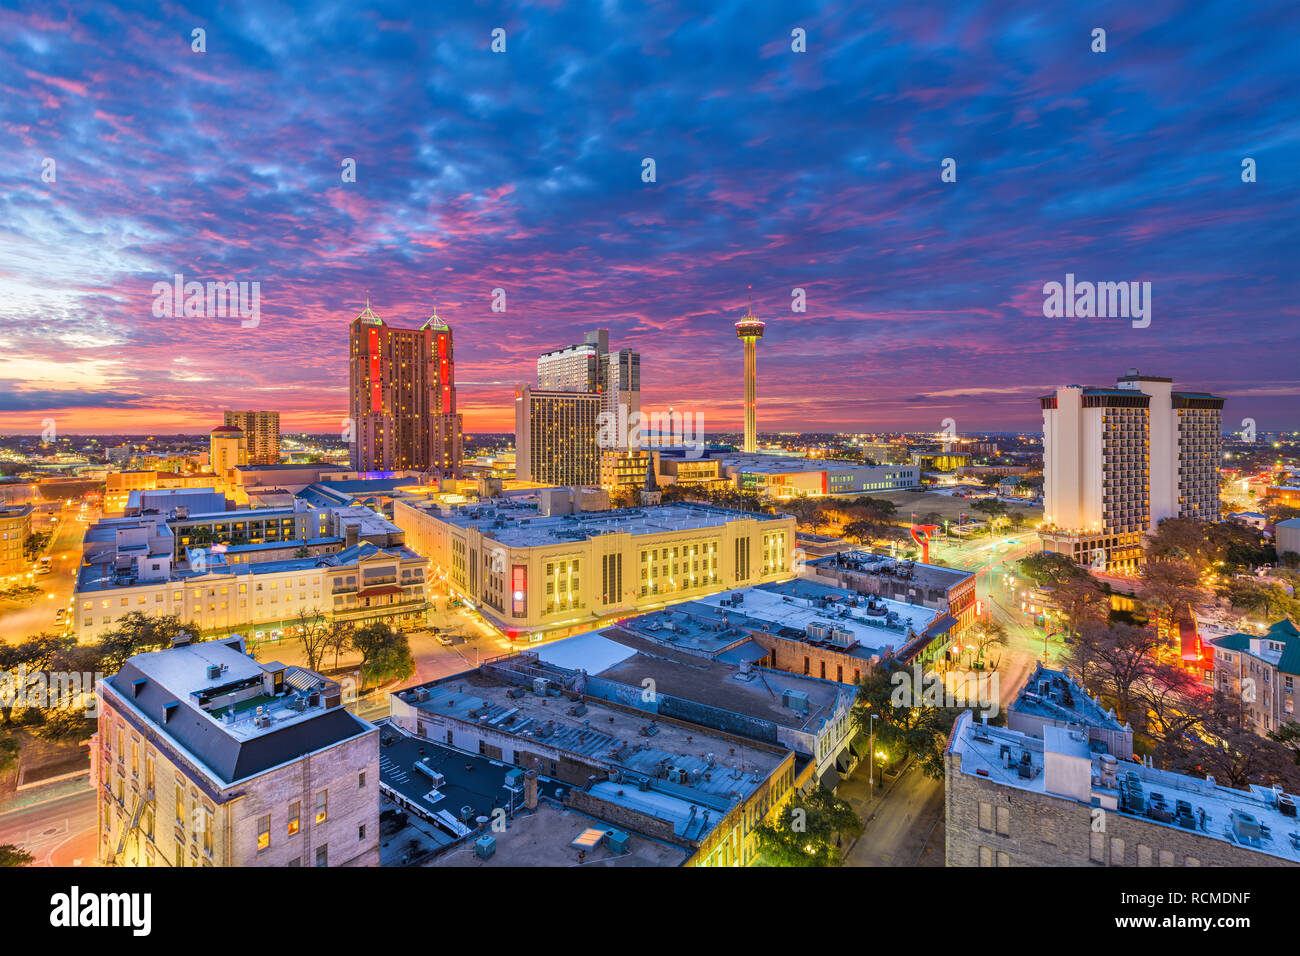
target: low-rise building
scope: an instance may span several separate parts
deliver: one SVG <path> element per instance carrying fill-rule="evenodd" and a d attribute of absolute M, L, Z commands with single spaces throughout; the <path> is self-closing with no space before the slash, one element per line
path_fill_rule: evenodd
<path fill-rule="evenodd" d="M 959 638 L 977 619 L 976 579 L 974 574 L 964 570 L 904 560 L 859 550 L 849 550 L 806 561 L 800 567 L 800 577 L 859 593 L 940 610 L 954 619 L 956 623 L 949 636 Z"/>
<path fill-rule="evenodd" d="M 544 516 L 533 503 L 498 502 L 451 508 L 434 502 L 397 501 L 393 519 L 406 532 L 408 545 L 427 557 L 453 590 L 469 599 L 484 616 L 511 638 L 564 631 L 581 632 L 606 619 L 722 590 L 790 578 L 796 519 L 695 504 L 679 504 Z"/>
<path fill-rule="evenodd" d="M 1300 557 L 1300 518 L 1293 518 L 1277 522 L 1274 527 L 1276 552 L 1280 560 L 1287 553 Z"/>
<path fill-rule="evenodd" d="M 719 455 L 721 473 L 733 481 L 737 490 L 767 498 L 781 499 L 843 495 L 855 495 L 877 491 L 904 490 L 920 487 L 920 468 L 914 465 L 865 465 L 859 462 L 796 458 L 766 454 Z"/>
<path fill-rule="evenodd" d="M 476 670 L 402 690 L 392 696 L 392 722 L 408 734 L 529 770 L 564 785 L 563 805 L 616 826 L 686 849 L 689 866 L 731 866 L 752 863 L 757 853 L 756 825 L 771 820 L 811 774 L 811 763 L 787 748 L 626 706 L 583 693 L 584 674 L 545 666 L 533 651 L 486 662 Z"/>
<path fill-rule="evenodd" d="M 174 558 L 173 531 L 157 515 L 137 520 L 117 519 L 96 525 L 87 531 L 85 554 L 73 595 L 73 624 L 79 640 L 90 640 L 114 628 L 121 618 L 135 611 L 150 616 L 175 616 L 207 635 L 240 632 L 258 640 L 291 634 L 301 616 L 319 613 L 328 621 L 345 621 L 360 625 L 381 620 L 397 626 L 422 626 L 427 618 L 424 558 L 404 547 L 383 548 L 364 541 L 331 553 L 282 560 L 228 563 L 220 548 L 205 548 L 180 561 Z"/>
<path fill-rule="evenodd" d="M 1264 735 L 1296 720 L 1296 685 L 1300 678 L 1300 632 L 1290 620 L 1283 619 L 1273 624 L 1264 634 L 1234 633 L 1210 639 L 1214 652 L 1214 678 L 1217 691 L 1243 702 L 1248 723 L 1255 733 Z"/>
<path fill-rule="evenodd" d="M 1066 671 L 1047 668 L 1040 660 L 1013 702 L 1007 708 L 1006 727 L 1033 737 L 1044 738 L 1045 727 L 1082 730 L 1090 740 L 1098 742 L 1106 752 L 1126 760 L 1133 758 L 1133 732 L 1131 726 L 1119 721 L 1113 709 L 1104 709 Z"/>
<path fill-rule="evenodd" d="M 967 710 L 955 722 L 945 754 L 945 837 L 947 866 L 1276 866 L 1300 864 L 1295 798 L 1279 791 L 1255 786 L 1243 791 L 1217 785 L 1214 781 L 1123 762 L 1090 739 L 1086 730 L 1045 724 L 1041 739 L 1012 729 L 985 725 Z"/>
<path fill-rule="evenodd" d="M 99 859 L 105 865 L 152 866 L 374 866 L 379 864 L 379 749 L 377 728 L 344 709 L 340 685 L 302 667 L 258 663 L 246 654 L 243 640 L 237 638 L 203 643 L 179 641 L 172 648 L 133 656 L 118 673 L 98 683 L 98 730 L 91 748 L 98 811 Z"/>
<path fill-rule="evenodd" d="M 842 777 L 851 772 L 866 749 L 864 740 L 853 746 L 856 730 L 851 716 L 857 689 L 843 684 L 762 666 L 771 654 L 741 629 L 717 631 L 718 616 L 699 612 L 693 603 L 625 620 L 616 626 L 542 646 L 537 653 L 542 666 L 557 669 L 555 679 L 563 683 L 575 671 L 583 676 L 576 686 L 588 696 L 788 748 L 813 762 L 813 779 L 834 792 Z"/>
<path fill-rule="evenodd" d="M 28 504 L 9 506 L 0 506 L 0 577 L 12 577 L 24 574 L 31 569 L 31 562 L 27 555 L 26 549 L 28 539 L 31 535 L 31 516 L 33 512 L 33 506 Z"/>

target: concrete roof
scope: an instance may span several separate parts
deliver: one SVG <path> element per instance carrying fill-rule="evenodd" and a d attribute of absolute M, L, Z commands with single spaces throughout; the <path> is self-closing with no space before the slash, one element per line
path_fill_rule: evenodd
<path fill-rule="evenodd" d="M 1141 817 L 1151 823 L 1233 844 L 1300 864 L 1300 849 L 1292 844 L 1289 833 L 1300 831 L 1300 819 L 1280 813 L 1272 791 L 1253 785 L 1246 792 L 1217 785 L 1207 780 L 1120 760 L 1118 767 L 1120 780 L 1131 774 L 1141 783 L 1145 796 L 1160 792 L 1171 809 L 1179 799 L 1188 802 L 1198 823 L 1200 809 L 1206 812 L 1206 830 L 1187 830 L 1177 824 Z M 1047 775 L 1044 771 L 1045 751 L 1093 759 L 1093 790 L 1098 789 L 1098 756 L 1088 753 L 1087 744 L 1071 739 L 1066 731 L 1050 727 L 1055 733 L 1040 740 L 1005 728 L 981 725 L 968 710 L 956 722 L 949 744 L 950 751 L 961 755 L 961 773 L 987 779 L 1001 786 L 1053 796 L 1046 788 Z M 1231 812 L 1247 813 L 1271 829 L 1271 838 L 1256 847 L 1245 845 L 1231 833 Z M 1029 777 L 1020 776 L 1020 754 L 1028 754 Z M 1011 767 L 1003 767 L 1002 747 L 1011 748 Z M 1136 816 L 1122 807 L 1107 812 Z"/>
<path fill-rule="evenodd" d="M 539 516 L 536 507 L 521 505 L 476 505 L 459 508 L 446 517 L 430 512 L 442 520 L 458 527 L 472 527 L 508 547 L 535 547 L 581 540 L 609 533 L 641 535 L 719 527 L 729 522 L 748 518 L 763 521 L 780 520 L 785 517 L 697 504 L 671 504 L 646 508 L 632 508 L 582 513 L 571 515 Z"/>

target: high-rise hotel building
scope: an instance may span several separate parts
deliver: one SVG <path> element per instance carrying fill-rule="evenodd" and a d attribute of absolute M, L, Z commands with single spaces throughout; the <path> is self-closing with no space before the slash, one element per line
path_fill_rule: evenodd
<path fill-rule="evenodd" d="M 618 428 L 610 431 L 614 438 L 613 445 L 601 451 L 627 451 L 630 447 L 630 423 L 636 420 L 633 415 L 640 412 L 640 354 L 630 348 L 610 353 L 608 330 L 600 329 L 585 333 L 584 342 L 544 353 L 537 360 L 537 390 L 598 393 L 602 396 L 601 409 Z"/>
<path fill-rule="evenodd" d="M 280 464 L 280 413 L 276 411 L 239 411 L 225 410 L 223 426 L 237 428 L 243 431 L 247 444 L 247 461 L 242 464 L 265 465 Z"/>
<path fill-rule="evenodd" d="M 1078 562 L 1109 570 L 1132 571 L 1142 562 L 1141 536 L 1167 517 L 1192 517 L 1213 521 L 1220 519 L 1218 472 L 1223 399 L 1203 392 L 1173 392 L 1171 379 L 1141 375 L 1133 368 L 1112 387 L 1065 386 L 1040 399 L 1044 418 L 1045 523 L 1040 533 L 1045 551 L 1063 553 Z"/>
<path fill-rule="evenodd" d="M 597 443 L 602 396 L 594 392 L 541 390 L 522 385 L 516 389 L 516 475 L 519 480 L 550 485 L 597 485 L 600 477 L 600 453 Z"/>
<path fill-rule="evenodd" d="M 368 304 L 350 326 L 350 373 L 351 463 L 354 470 L 362 472 L 420 469 L 451 477 L 459 470 L 462 453 L 462 418 L 456 411 L 452 330 L 434 313 L 418 330 L 391 327 L 373 313 Z"/>

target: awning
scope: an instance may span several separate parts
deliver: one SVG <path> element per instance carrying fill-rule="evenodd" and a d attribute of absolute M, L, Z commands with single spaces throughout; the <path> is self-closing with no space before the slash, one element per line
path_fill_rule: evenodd
<path fill-rule="evenodd" d="M 387 595 L 400 595 L 404 593 L 403 588 L 395 585 L 383 585 L 364 589 L 357 592 L 357 597 L 360 598 Z"/>
<path fill-rule="evenodd" d="M 717 655 L 716 660 L 731 665 L 751 664 L 769 656 L 769 651 L 750 638 L 741 643 Z"/>
<path fill-rule="evenodd" d="M 830 766 L 822 773 L 819 781 L 821 786 L 833 792 L 842 780 L 834 767 Z"/>
<path fill-rule="evenodd" d="M 851 769 L 855 758 L 847 745 L 835 756 L 835 765 L 840 774 L 847 775 Z"/>
<path fill-rule="evenodd" d="M 849 745 L 855 755 L 860 759 L 864 758 L 869 754 L 870 746 L 870 740 L 869 735 L 865 732 L 860 731 L 853 739 Z"/>

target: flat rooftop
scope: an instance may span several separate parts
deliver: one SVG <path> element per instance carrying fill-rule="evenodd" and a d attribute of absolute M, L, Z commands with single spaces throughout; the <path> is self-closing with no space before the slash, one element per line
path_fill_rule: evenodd
<path fill-rule="evenodd" d="M 523 794 L 507 787 L 507 775 L 518 768 L 506 763 L 411 736 L 390 723 L 380 725 L 380 781 L 405 800 L 417 812 L 437 825 L 453 840 L 460 834 L 455 822 L 472 829 L 476 818 L 482 815 L 491 818 L 494 809 L 520 808 Z M 559 800 L 568 785 L 539 776 L 539 795 Z M 435 775 L 439 775 L 442 781 L 435 785 Z M 452 817 L 450 822 L 443 815 L 444 811 Z"/>
<path fill-rule="evenodd" d="M 1020 691 L 1011 707 L 1015 712 L 1047 719 L 1077 723 L 1122 733 L 1127 729 L 1116 717 L 1113 711 L 1105 709 L 1070 677 L 1064 671 L 1049 669 L 1040 661 Z"/>
<path fill-rule="evenodd" d="M 612 533 L 647 535 L 718 527 L 737 520 L 778 521 L 785 517 L 697 504 L 673 504 L 644 508 L 631 508 L 566 515 L 540 516 L 535 506 L 521 504 L 495 504 L 459 507 L 444 517 L 433 504 L 423 509 L 456 527 L 471 527 L 508 547 L 535 547 L 581 540 Z"/>
<path fill-rule="evenodd" d="M 1207 780 L 1119 760 L 1118 780 L 1132 779 L 1139 783 L 1148 806 L 1153 794 L 1160 794 L 1171 812 L 1181 800 L 1190 805 L 1192 827 L 1125 810 L 1122 800 L 1118 809 L 1108 811 L 1219 840 L 1300 864 L 1300 819 L 1282 813 L 1273 790 L 1253 785 L 1244 791 L 1217 785 Z M 956 722 L 949 746 L 952 752 L 961 755 L 961 773 L 986 779 L 998 785 L 1065 799 L 1073 799 L 1047 790 L 1045 751 L 1091 759 L 1093 791 L 1116 795 L 1118 791 L 1101 784 L 1100 755 L 1090 753 L 1088 745 L 1053 727 L 1043 740 L 1001 727 L 981 725 L 968 710 Z M 1258 846 L 1245 842 L 1234 833 L 1232 813 L 1247 813 L 1267 829 Z M 1200 812 L 1205 812 L 1204 830 L 1201 826 Z M 1009 759 L 1004 762 L 1003 749 L 1009 750 Z"/>
<path fill-rule="evenodd" d="M 483 726 L 543 746 L 570 753 L 580 762 L 597 762 L 654 780 L 655 789 L 712 812 L 714 822 L 770 775 L 790 753 L 783 748 L 757 745 L 749 746 L 698 725 L 682 726 L 643 712 L 630 712 L 589 698 L 582 701 L 580 714 L 571 687 L 558 694 L 537 695 L 532 689 L 505 682 L 480 669 L 397 692 L 397 696 L 420 711 Z M 511 658 L 501 664 L 528 673 L 527 660 Z M 680 771 L 680 782 L 669 783 L 666 772 L 670 767 Z M 543 667 L 536 673 L 557 675 Z"/>
<path fill-rule="evenodd" d="M 690 857 L 690 850 L 666 843 L 571 809 L 555 806 L 542 801 L 536 812 L 515 817 L 504 832 L 488 832 L 495 841 L 495 853 L 485 861 L 476 854 L 473 840 L 449 850 L 425 864 L 434 867 L 547 867 L 577 866 L 620 867 L 679 867 Z M 600 834 L 611 830 L 628 834 L 627 853 L 615 853 L 605 839 L 599 839 Z M 596 841 L 584 849 L 582 859 L 574 842 L 594 830 L 599 832 L 589 835 Z"/>
<path fill-rule="evenodd" d="M 915 582 L 923 586 L 949 588 L 974 577 L 973 573 L 965 570 L 902 560 L 861 550 L 850 550 L 807 561 L 808 564 L 821 568 L 901 581 Z"/>
<path fill-rule="evenodd" d="M 897 651 L 909 642 L 909 629 L 919 636 L 942 616 L 942 611 L 883 598 L 868 598 L 846 590 L 799 579 L 784 582 L 775 582 L 737 591 L 725 591 L 690 602 L 689 606 L 709 608 L 727 625 L 764 630 L 776 636 L 794 640 L 809 640 L 807 629 L 812 624 L 849 631 L 856 644 L 844 652 L 866 660 L 879 656 L 887 646 Z M 730 603 L 736 593 L 744 598 L 739 604 Z M 678 611 L 689 605 L 675 605 L 671 610 Z"/>
<path fill-rule="evenodd" d="M 707 661 L 677 651 L 615 626 L 602 632 L 603 637 L 633 652 L 630 656 L 599 671 L 587 671 L 595 676 L 640 689 L 647 678 L 653 680 L 656 693 L 704 704 L 809 733 L 815 733 L 840 709 L 851 704 L 856 692 L 853 688 L 831 681 L 763 668 L 751 668 L 746 679 L 738 666 L 718 661 Z M 809 710 L 805 714 L 783 704 L 786 690 L 806 695 Z"/>

